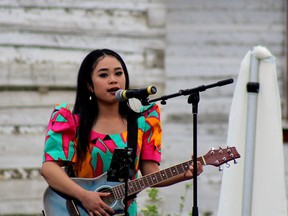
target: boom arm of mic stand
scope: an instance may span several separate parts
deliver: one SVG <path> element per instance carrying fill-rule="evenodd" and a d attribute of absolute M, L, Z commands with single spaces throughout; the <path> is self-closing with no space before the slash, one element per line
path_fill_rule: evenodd
<path fill-rule="evenodd" d="M 166 100 L 172 98 L 177 97 L 183 95 L 191 95 L 192 93 L 205 91 L 207 89 L 215 87 L 219 87 L 225 85 L 233 83 L 233 79 L 230 78 L 230 79 L 223 80 L 209 85 L 202 85 L 195 88 L 183 90 L 179 90 L 179 92 L 177 93 L 172 94 L 163 96 L 162 97 L 150 100 L 149 101 L 148 103 L 159 101 L 161 101 L 161 104 L 164 105 L 166 104 Z"/>
<path fill-rule="evenodd" d="M 184 95 L 189 95 L 193 93 L 205 91 L 207 89 L 215 87 L 219 87 L 225 85 L 233 83 L 233 79 L 225 79 L 227 80 L 223 80 L 209 85 L 202 85 L 195 88 L 190 89 L 182 90 L 179 91 L 179 94 Z"/>

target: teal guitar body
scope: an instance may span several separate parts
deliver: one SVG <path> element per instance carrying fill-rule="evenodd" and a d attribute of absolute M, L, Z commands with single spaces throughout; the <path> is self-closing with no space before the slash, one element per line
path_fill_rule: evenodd
<path fill-rule="evenodd" d="M 48 187 L 44 193 L 44 210 L 46 216 L 55 216 L 59 215 L 63 216 L 78 215 L 84 216 L 89 215 L 86 210 L 80 202 L 62 194 L 56 191 L 49 187 Z M 96 178 L 70 178 L 74 181 L 79 185 L 87 190 L 91 191 L 104 192 L 112 192 L 112 188 L 118 185 L 121 185 L 121 182 L 111 182 L 107 181 L 107 173 L 106 173 Z M 112 193 L 112 195 L 103 201 L 107 204 L 115 211 L 115 215 L 124 215 L 124 206 L 123 199 L 119 199 L 115 198 Z"/>

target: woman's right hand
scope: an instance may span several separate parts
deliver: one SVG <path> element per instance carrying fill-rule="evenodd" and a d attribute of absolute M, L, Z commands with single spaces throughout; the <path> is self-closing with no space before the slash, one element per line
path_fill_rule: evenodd
<path fill-rule="evenodd" d="M 79 200 L 83 205 L 88 212 L 89 214 L 89 216 L 95 216 L 93 215 L 102 216 L 108 216 L 114 214 L 114 213 L 113 209 L 108 206 L 101 198 L 102 197 L 106 197 L 110 195 L 110 193 L 96 192 L 92 191 L 88 191 L 86 190 L 79 196 Z"/>

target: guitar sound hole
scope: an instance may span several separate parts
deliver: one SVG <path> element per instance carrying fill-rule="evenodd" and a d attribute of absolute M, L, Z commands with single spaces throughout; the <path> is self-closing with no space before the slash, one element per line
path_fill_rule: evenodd
<path fill-rule="evenodd" d="M 101 198 L 105 203 L 111 207 L 114 202 L 115 202 L 115 198 L 114 197 L 111 189 L 110 188 L 106 188 L 104 187 L 99 190 L 97 191 L 99 192 L 103 192 L 107 193 L 107 192 L 111 194 L 108 196 L 104 196 L 106 197 L 102 196 Z"/>

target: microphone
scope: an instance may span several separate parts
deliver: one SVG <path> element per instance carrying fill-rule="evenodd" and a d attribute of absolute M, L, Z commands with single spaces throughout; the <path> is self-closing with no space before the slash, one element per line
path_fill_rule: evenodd
<path fill-rule="evenodd" d="M 148 86 L 147 88 L 137 89 L 133 89 L 123 90 L 121 89 L 117 90 L 115 95 L 117 100 L 120 102 L 122 102 L 131 98 L 143 99 L 148 97 L 148 95 L 156 94 L 157 90 L 158 89 L 154 86 Z"/>

